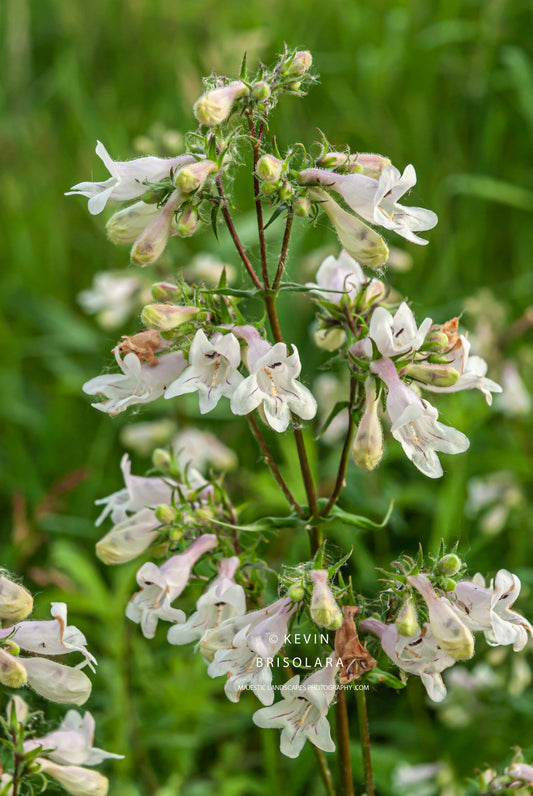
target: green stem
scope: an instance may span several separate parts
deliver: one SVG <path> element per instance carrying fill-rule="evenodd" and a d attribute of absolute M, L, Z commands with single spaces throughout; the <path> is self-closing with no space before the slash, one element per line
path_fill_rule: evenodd
<path fill-rule="evenodd" d="M 293 214 L 290 210 L 287 217 L 284 235 L 280 255 L 279 257 L 277 271 L 272 286 L 274 290 L 278 290 L 283 274 L 286 260 L 288 252 L 289 242 L 292 229 L 293 218 L 294 218 Z"/>
<path fill-rule="evenodd" d="M 353 782 L 349 743 L 349 728 L 345 690 L 341 688 L 338 692 L 338 700 L 335 706 L 337 749 L 341 790 L 342 796 L 354 796 Z M 370 791 L 365 796 L 371 796 Z"/>
<path fill-rule="evenodd" d="M 333 783 L 331 773 L 324 755 L 322 751 L 313 745 L 313 749 L 317 762 L 320 774 L 326 790 L 327 796 L 336 796 L 336 792 Z"/>
<path fill-rule="evenodd" d="M 345 484 L 345 479 L 355 426 L 352 410 L 355 398 L 356 382 L 352 377 L 350 384 L 349 413 L 349 424 L 345 438 L 335 485 L 328 502 L 320 514 L 325 517 L 336 503 Z"/>
<path fill-rule="evenodd" d="M 227 203 L 220 174 L 216 178 L 216 182 L 221 201 L 222 212 L 229 232 L 241 259 L 255 287 L 262 290 L 263 286 L 259 279 L 255 273 L 249 259 L 246 254 L 232 220 Z"/>
<path fill-rule="evenodd" d="M 356 690 L 356 696 L 360 734 L 360 739 L 362 751 L 364 772 L 365 780 L 366 796 L 375 796 L 371 755 L 370 739 L 367 710 L 366 705 L 366 696 L 364 690 Z"/>
<path fill-rule="evenodd" d="M 248 418 L 253 433 L 261 449 L 266 463 L 269 467 L 276 481 L 280 487 L 284 495 L 291 506 L 300 516 L 304 516 L 304 512 L 292 494 L 281 474 L 268 446 L 253 415 L 249 413 Z"/>

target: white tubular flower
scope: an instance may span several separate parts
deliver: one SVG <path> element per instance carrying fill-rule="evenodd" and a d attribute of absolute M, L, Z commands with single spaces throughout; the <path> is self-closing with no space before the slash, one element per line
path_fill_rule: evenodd
<path fill-rule="evenodd" d="M 212 582 L 207 590 L 197 601 L 196 610 L 185 623 L 173 625 L 168 631 L 167 639 L 170 644 L 179 645 L 186 644 L 201 638 L 207 630 L 218 627 L 222 622 L 233 617 L 244 615 L 246 610 L 246 599 L 244 589 L 234 582 L 234 574 L 239 565 L 239 558 L 235 556 L 227 559 L 222 559 L 218 562 L 219 576 Z"/>
<path fill-rule="evenodd" d="M 317 409 L 316 400 L 309 390 L 296 380 L 302 370 L 297 347 L 292 346 L 293 353 L 288 356 L 286 344 L 279 342 L 265 350 L 266 346 L 250 345 L 247 354 L 247 364 L 251 374 L 240 383 L 231 400 L 231 408 L 234 414 L 241 415 L 249 414 L 262 405 L 266 421 L 275 431 L 282 432 L 287 429 L 290 419 L 290 411 L 305 420 L 310 420 L 315 416 Z"/>
<path fill-rule="evenodd" d="M 291 600 L 283 600 L 276 614 L 265 619 L 252 628 L 245 626 L 234 636 L 231 649 L 220 649 L 215 652 L 214 659 L 208 666 L 208 675 L 214 677 L 228 675 L 224 688 L 227 698 L 233 702 L 238 702 L 241 694 L 244 690 L 252 690 L 263 705 L 271 705 L 274 700 L 274 692 L 271 684 L 272 672 L 270 668 L 273 658 L 283 645 L 289 618 L 296 609 L 296 605 L 290 608 Z"/>
<path fill-rule="evenodd" d="M 161 397 L 167 388 L 182 372 L 187 365 L 181 352 L 163 354 L 158 357 L 156 365 L 142 364 L 136 354 L 128 352 L 122 360 L 118 351 L 118 346 L 113 351 L 118 365 L 122 373 L 110 373 L 95 377 L 84 384 L 82 388 L 86 394 L 105 397 L 104 401 L 93 403 L 93 407 L 110 415 L 115 415 L 126 410 L 133 405 L 150 403 Z"/>
<path fill-rule="evenodd" d="M 316 283 L 309 283 L 305 286 L 315 288 L 313 292 L 332 303 L 339 304 L 345 296 L 353 301 L 368 281 L 360 265 L 344 248 L 336 259 L 332 254 L 324 259 L 316 274 Z"/>
<path fill-rule="evenodd" d="M 216 652 L 222 650 L 231 650 L 233 639 L 243 628 L 247 628 L 248 632 L 268 617 L 274 615 L 286 603 L 282 598 L 274 603 L 262 609 L 239 616 L 235 616 L 220 623 L 218 627 L 205 631 L 198 645 L 202 656 L 206 663 L 211 663 L 214 659 Z"/>
<path fill-rule="evenodd" d="M 426 245 L 428 241 L 417 236 L 414 232 L 432 229 L 438 222 L 437 214 L 429 210 L 417 207 L 406 207 L 396 202 L 416 184 L 416 171 L 410 163 L 402 173 L 391 164 L 384 166 L 377 180 L 362 174 L 342 175 L 318 169 L 308 169 L 300 173 L 300 181 L 306 184 L 316 182 L 339 193 L 354 212 L 370 223 L 377 224 L 393 231 L 414 243 Z"/>
<path fill-rule="evenodd" d="M 116 212 L 108 221 L 106 225 L 106 230 L 109 238 L 114 244 L 121 245 L 132 245 L 146 228 L 160 213 L 160 209 L 157 204 L 139 201 Z"/>
<path fill-rule="evenodd" d="M 137 277 L 107 272 L 97 272 L 93 279 L 93 284 L 91 288 L 80 292 L 77 297 L 78 302 L 87 313 L 97 315 L 97 321 L 104 329 L 109 330 L 119 327 L 125 322 L 134 309 L 134 298 L 141 288 L 141 283 Z"/>
<path fill-rule="evenodd" d="M 222 396 L 231 397 L 244 377 L 237 371 L 241 360 L 239 340 L 231 333 L 224 335 L 218 332 L 209 341 L 203 330 L 199 329 L 196 333 L 190 348 L 189 359 L 189 367 L 170 385 L 165 394 L 165 398 L 172 398 L 184 394 L 198 391 L 200 412 L 204 414 L 210 411 L 215 407 Z"/>
<path fill-rule="evenodd" d="M 336 747 L 331 737 L 330 727 L 326 716 L 335 693 L 335 678 L 337 667 L 333 653 L 328 658 L 324 667 L 310 676 L 301 684 L 299 675 L 292 677 L 281 689 L 283 700 L 274 705 L 257 710 L 252 717 L 255 724 L 262 728 L 281 728 L 280 751 L 289 758 L 297 758 L 307 740 L 323 751 L 334 752 Z"/>
<path fill-rule="evenodd" d="M 52 602 L 51 607 L 51 613 L 54 619 L 46 621 L 24 621 L 7 628 L 0 629 L 0 638 L 5 638 L 13 634 L 13 640 L 24 651 L 45 655 L 61 655 L 76 651 L 81 652 L 85 659 L 85 664 L 94 672 L 97 659 L 86 649 L 87 642 L 85 637 L 77 627 L 67 625 L 67 605 L 62 602 Z"/>
<path fill-rule="evenodd" d="M 399 441 L 406 455 L 421 472 L 428 477 L 435 478 L 442 476 L 443 470 L 436 452 L 455 454 L 466 451 L 469 446 L 469 439 L 456 429 L 444 425 L 438 422 L 438 411 L 426 401 L 420 399 L 413 390 L 401 383 L 394 363 L 388 357 L 371 362 L 370 370 L 380 377 L 388 387 L 387 402 L 387 410 L 392 424 L 391 431 L 395 439 Z"/>
<path fill-rule="evenodd" d="M 70 667 L 49 659 L 38 657 L 19 659 L 23 664 L 27 674 L 27 682 L 38 694 L 51 701 L 63 704 L 70 704 L 81 705 L 85 703 L 90 695 L 92 687 L 91 681 L 81 669 Z"/>
<path fill-rule="evenodd" d="M 109 784 L 108 778 L 96 771 L 77 766 L 70 765 L 66 766 L 60 765 L 44 758 L 36 758 L 35 762 L 40 766 L 39 771 L 52 777 L 58 781 L 67 792 L 73 796 L 107 796 Z"/>
<path fill-rule="evenodd" d="M 161 256 L 165 249 L 171 232 L 176 211 L 184 201 L 184 197 L 177 191 L 173 191 L 160 211 L 145 227 L 133 244 L 130 254 L 131 262 L 142 267 L 152 264 Z"/>
<path fill-rule="evenodd" d="M 225 86 L 214 89 L 203 94 L 196 102 L 193 107 L 193 112 L 197 120 L 202 124 L 209 126 L 214 126 L 220 124 L 226 120 L 232 111 L 234 103 L 237 99 L 249 95 L 249 89 L 242 81 L 234 81 Z"/>
<path fill-rule="evenodd" d="M 328 193 L 319 188 L 314 188 L 309 191 L 309 198 L 319 203 L 319 207 L 325 212 L 333 224 L 340 242 L 344 249 L 361 264 L 371 267 L 376 267 L 386 262 L 389 255 L 388 247 L 382 237 L 357 217 L 349 213 L 339 206 Z"/>
<path fill-rule="evenodd" d="M 529 621 L 510 608 L 519 596 L 521 585 L 519 578 L 505 569 L 500 569 L 489 587 L 485 587 L 484 578 L 477 574 L 472 581 L 460 581 L 451 595 L 453 607 L 465 625 L 474 631 L 483 631 L 487 642 L 492 646 L 512 644 L 515 651 L 521 650 L 527 645 L 528 633 L 533 636 L 533 628 Z"/>
<path fill-rule="evenodd" d="M 418 328 L 413 313 L 406 302 L 402 302 L 394 316 L 383 307 L 379 306 L 374 310 L 370 321 L 369 336 L 375 343 L 380 353 L 385 357 L 393 357 L 407 354 L 418 350 L 422 345 L 430 329 L 432 322 L 431 318 L 426 318 Z"/>
<path fill-rule="evenodd" d="M 63 765 L 82 765 L 91 766 L 96 765 L 107 759 L 123 759 L 125 756 L 107 752 L 93 746 L 95 723 L 94 719 L 88 711 L 82 716 L 77 710 L 69 710 L 66 714 L 57 730 L 53 731 L 42 737 L 29 740 L 24 743 L 24 751 L 26 752 L 36 749 L 40 746 L 45 750 L 52 750 L 43 753 L 52 761 Z"/>
<path fill-rule="evenodd" d="M 332 630 L 337 629 L 341 626 L 343 618 L 342 612 L 338 605 L 328 584 L 328 570 L 311 570 L 309 574 L 313 583 L 312 594 L 310 604 L 310 611 L 311 619 L 317 624 Z"/>
<path fill-rule="evenodd" d="M 140 555 L 154 542 L 158 535 L 157 529 L 162 523 L 157 519 L 153 510 L 144 508 L 114 526 L 96 545 L 96 555 L 106 564 L 111 565 L 125 563 Z"/>
<path fill-rule="evenodd" d="M 470 659 L 474 651 L 474 639 L 470 630 L 454 611 L 448 598 L 440 596 L 436 593 L 428 577 L 424 573 L 407 577 L 407 581 L 421 593 L 428 607 L 428 617 L 433 635 L 439 646 L 457 660 Z"/>
<path fill-rule="evenodd" d="M 88 209 L 91 214 L 96 215 L 103 211 L 108 201 L 120 202 L 138 198 L 144 194 L 148 188 L 147 183 L 157 183 L 169 177 L 172 171 L 188 163 L 196 162 L 192 155 L 183 155 L 172 158 L 144 157 L 127 161 L 113 161 L 103 144 L 98 141 L 95 152 L 101 159 L 111 175 L 108 180 L 101 182 L 84 182 L 74 185 L 65 195 L 79 194 L 88 198 Z"/>
<path fill-rule="evenodd" d="M 492 393 L 502 393 L 502 387 L 490 379 L 486 378 L 487 364 L 480 356 L 469 356 L 471 344 L 465 336 L 461 335 L 456 345 L 446 356 L 452 368 L 458 372 L 458 377 L 454 384 L 447 386 L 435 386 L 431 384 L 424 384 L 423 389 L 439 393 L 452 393 L 469 389 L 479 389 L 484 395 L 488 405 L 492 405 Z"/>
<path fill-rule="evenodd" d="M 184 622 L 186 616 L 182 610 L 172 608 L 171 604 L 181 593 L 187 585 L 192 568 L 201 555 L 217 546 L 218 542 L 215 535 L 205 534 L 194 541 L 183 553 L 174 556 L 159 567 L 149 561 L 138 570 L 136 578 L 141 590 L 133 595 L 126 609 L 126 617 L 141 625 L 144 637 L 154 638 L 159 618 L 172 622 Z"/>
<path fill-rule="evenodd" d="M 125 484 L 124 488 L 106 497 L 95 501 L 95 505 L 103 505 L 104 509 L 96 521 L 96 526 L 100 526 L 109 514 L 113 523 L 121 523 L 127 519 L 130 514 L 135 513 L 146 507 L 155 507 L 162 503 L 169 503 L 172 497 L 173 488 L 162 479 L 157 477 L 148 477 L 131 475 L 131 461 L 127 453 L 122 456 L 120 465 Z"/>
<path fill-rule="evenodd" d="M 370 632 L 379 638 L 384 651 L 391 660 L 402 670 L 420 677 L 430 699 L 436 702 L 442 701 L 446 695 L 446 689 L 440 673 L 455 664 L 456 659 L 440 648 L 433 634 L 429 623 L 424 623 L 422 630 L 415 635 L 410 637 L 400 635 L 394 623 L 388 625 L 376 619 L 371 618 L 359 622 L 359 630 L 363 632 Z"/>

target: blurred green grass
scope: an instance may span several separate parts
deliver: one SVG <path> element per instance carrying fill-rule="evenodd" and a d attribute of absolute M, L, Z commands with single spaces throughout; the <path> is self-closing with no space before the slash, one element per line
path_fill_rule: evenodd
<path fill-rule="evenodd" d="M 413 300 L 416 311 L 441 321 L 460 312 L 463 298 L 485 285 L 510 305 L 512 318 L 519 318 L 531 301 L 533 274 L 531 267 L 533 80 L 530 37 L 533 9 L 527 0 L 329 2 L 192 2 L 169 0 L 92 0 L 90 6 L 70 0 L 4 0 L 0 5 L 0 158 L 2 162 L 1 334 L 4 364 L 0 408 L 2 421 L 0 489 L 5 508 L 3 564 L 26 574 L 38 567 L 67 574 L 73 593 L 68 599 L 102 661 L 93 702 L 104 723 L 102 731 L 115 751 L 133 752 L 126 763 L 116 764 L 117 792 L 126 796 L 151 792 L 176 777 L 159 796 L 279 792 L 281 782 L 289 793 L 320 793 L 308 749 L 300 767 L 277 761 L 275 733 L 251 733 L 251 696 L 242 707 L 225 704 L 218 681 L 209 681 L 189 650 L 176 652 L 144 641 L 120 619 L 134 571 L 102 571 L 93 558 L 95 499 L 120 487 L 118 430 L 129 418 L 108 419 L 93 410 L 81 393 L 81 384 L 108 364 L 115 336 L 103 332 L 77 308 L 76 295 L 104 268 L 132 270 L 125 250 L 107 245 L 101 219 L 88 216 L 84 200 L 62 196 L 71 184 L 104 173 L 93 151 L 98 137 L 118 160 L 134 155 L 133 140 L 148 133 L 155 122 L 184 133 L 192 123 L 191 107 L 209 70 L 236 73 L 245 49 L 251 62 L 272 60 L 285 43 L 311 49 L 320 79 L 304 102 L 288 98 L 277 108 L 274 125 L 281 147 L 297 139 L 310 146 L 320 128 L 335 145 L 388 154 L 399 167 L 413 161 L 419 180 L 410 201 L 436 210 L 441 218 L 426 247 L 409 247 L 414 268 L 392 277 L 396 288 Z M 465 395 L 441 405 L 445 422 L 458 425 L 472 438 L 471 452 L 448 464 L 443 482 L 427 483 L 390 444 L 385 466 L 370 475 L 350 468 L 346 504 L 379 517 L 394 496 L 398 505 L 389 530 L 356 539 L 355 571 L 363 588 L 375 588 L 374 558 L 382 565 L 420 539 L 434 548 L 440 538 L 461 538 L 464 552 L 473 549 L 472 567 L 492 571 L 503 565 L 519 570 L 529 590 L 533 587 L 531 516 L 527 510 L 516 513 L 500 536 L 485 539 L 463 509 L 468 478 L 500 468 L 515 471 L 526 496 L 531 487 L 531 421 L 492 416 L 479 395 Z M 370 708 L 382 759 L 389 759 L 400 742 L 405 759 L 429 761 L 447 746 L 455 767 L 464 775 L 485 761 L 498 762 L 512 743 L 532 744 L 533 734 L 524 706 L 531 707 L 528 694 L 518 716 L 495 695 L 489 719 L 500 727 L 497 737 L 429 724 L 432 713 L 414 682 L 407 697 L 373 694 Z M 314 248 L 333 243 L 323 223 L 315 230 L 299 230 L 288 268 L 295 271 Z M 281 302 L 287 332 L 313 362 L 319 361 L 300 319 Z M 217 245 L 206 236 L 175 245 L 175 263 L 206 247 L 217 254 Z M 278 500 L 268 476 L 261 474 L 254 483 L 261 506 Z M 257 456 L 252 442 L 242 442 L 243 463 L 255 464 Z M 332 470 L 331 456 L 321 453 L 317 465 L 326 477 Z M 341 528 L 334 541 L 345 546 L 355 540 Z M 291 468 L 289 445 L 280 444 Z M 382 793 L 393 793 L 383 776 Z M 281 544 L 275 554 L 290 554 Z"/>

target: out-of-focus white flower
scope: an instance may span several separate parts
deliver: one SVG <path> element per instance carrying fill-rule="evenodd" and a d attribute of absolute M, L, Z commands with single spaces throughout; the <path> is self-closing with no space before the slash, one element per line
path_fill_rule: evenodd
<path fill-rule="evenodd" d="M 384 166 L 377 180 L 362 174 L 354 174 L 342 175 L 318 169 L 307 169 L 300 173 L 300 181 L 305 184 L 316 183 L 338 192 L 354 211 L 368 222 L 382 226 L 393 231 L 414 243 L 424 245 L 428 242 L 418 236 L 414 232 L 432 229 L 438 222 L 437 214 L 429 210 L 417 207 L 406 207 L 396 202 L 416 184 L 416 171 L 410 163 L 402 173 L 391 164 Z"/>
<path fill-rule="evenodd" d="M 359 630 L 363 632 L 371 632 L 380 639 L 383 650 L 387 655 L 398 667 L 407 672 L 419 676 L 430 698 L 436 702 L 442 701 L 446 695 L 446 689 L 440 673 L 444 670 L 454 665 L 456 659 L 440 648 L 433 634 L 429 623 L 424 623 L 421 631 L 413 637 L 400 636 L 394 623 L 388 625 L 376 619 L 364 619 L 359 624 Z"/>
<path fill-rule="evenodd" d="M 82 765 L 91 766 L 96 765 L 106 759 L 123 759 L 124 756 L 108 752 L 93 746 L 95 723 L 94 719 L 88 711 L 82 716 L 77 710 L 69 710 L 66 714 L 57 730 L 53 731 L 42 737 L 29 740 L 24 743 L 24 751 L 28 752 L 42 746 L 44 755 L 54 762 L 64 765 Z"/>
<path fill-rule="evenodd" d="M 422 346 L 433 321 L 427 317 L 418 328 L 413 313 L 406 302 L 402 302 L 394 316 L 382 306 L 378 306 L 374 311 L 370 321 L 369 336 L 375 343 L 380 353 L 385 357 L 393 357 L 407 354 L 416 351 Z M 370 357 L 372 352 L 372 347 L 367 342 Z"/>
<path fill-rule="evenodd" d="M 111 175 L 108 180 L 101 182 L 84 182 L 74 185 L 65 195 L 79 194 L 89 199 L 88 206 L 89 212 L 94 215 L 98 214 L 103 211 L 108 201 L 120 202 L 138 198 L 144 194 L 148 188 L 147 183 L 157 183 L 169 177 L 172 171 L 185 164 L 195 162 L 195 158 L 191 155 L 183 155 L 172 158 L 160 158 L 152 156 L 135 159 L 128 161 L 113 161 L 103 144 L 98 141 L 95 152 L 101 159 Z"/>
<path fill-rule="evenodd" d="M 149 456 L 155 448 L 165 446 L 172 438 L 176 434 L 177 428 L 176 422 L 170 418 L 162 418 L 157 420 L 134 423 L 123 427 L 120 432 L 120 440 L 123 446 L 143 456 Z"/>
<path fill-rule="evenodd" d="M 239 558 L 235 556 L 228 559 L 221 559 L 218 563 L 219 575 L 197 601 L 196 610 L 185 623 L 173 625 L 169 630 L 167 636 L 169 643 L 177 645 L 186 644 L 201 638 L 207 630 L 218 627 L 225 620 L 235 616 L 244 616 L 246 609 L 246 597 L 243 587 L 234 582 L 234 575 L 239 563 Z"/>
<path fill-rule="evenodd" d="M 67 604 L 62 602 L 51 602 L 51 614 L 55 619 L 46 621 L 23 621 L 7 628 L 0 629 L 0 638 L 5 638 L 13 634 L 13 640 L 22 650 L 43 655 L 61 655 L 76 651 L 81 652 L 85 659 L 85 664 L 94 671 L 96 660 L 92 654 L 87 650 L 87 642 L 85 636 L 76 626 L 67 626 Z"/>
<path fill-rule="evenodd" d="M 114 415 L 124 411 L 133 405 L 150 403 L 162 396 L 169 385 L 182 373 L 186 366 L 186 362 L 181 352 L 163 354 L 158 357 L 156 365 L 142 364 L 136 354 L 128 352 L 122 360 L 116 346 L 113 350 L 118 365 L 122 373 L 110 373 L 95 377 L 84 384 L 82 388 L 86 394 L 102 396 L 105 400 L 91 404 L 98 410 Z"/>
<path fill-rule="evenodd" d="M 469 389 L 478 389 L 484 394 L 488 404 L 492 405 L 492 393 L 502 393 L 502 387 L 490 379 L 486 378 L 487 364 L 480 356 L 470 356 L 471 344 L 465 336 L 461 335 L 457 343 L 451 351 L 446 354 L 446 358 L 459 375 L 454 384 L 447 386 L 436 386 L 430 383 L 422 385 L 424 389 L 439 393 L 452 393 Z"/>
<path fill-rule="evenodd" d="M 137 582 L 141 588 L 131 599 L 126 608 L 126 616 L 140 625 L 144 636 L 148 638 L 154 638 L 159 618 L 173 622 L 184 622 L 185 616 L 183 610 L 171 608 L 171 603 L 180 595 L 187 585 L 192 568 L 198 559 L 207 551 L 214 548 L 218 543 L 216 535 L 206 534 L 196 539 L 183 553 L 174 556 L 159 567 L 151 562 L 144 564 L 138 571 L 136 576 Z"/>
<path fill-rule="evenodd" d="M 501 376 L 503 394 L 496 399 L 495 408 L 503 413 L 512 417 L 518 416 L 529 415 L 532 407 L 532 399 L 530 394 L 527 390 L 515 363 L 511 361 L 506 361 L 503 365 Z"/>
<path fill-rule="evenodd" d="M 440 596 L 435 591 L 428 577 L 423 573 L 407 577 L 408 583 L 416 588 L 422 595 L 427 605 L 429 622 L 433 635 L 441 649 L 448 653 L 457 660 L 470 659 L 474 651 L 474 639 L 469 627 L 454 610 L 450 601 L 447 597 Z"/>
<path fill-rule="evenodd" d="M 231 399 L 231 410 L 238 415 L 249 414 L 261 405 L 267 422 L 275 431 L 284 432 L 289 424 L 290 412 L 294 412 L 298 417 L 308 420 L 315 416 L 317 409 L 316 401 L 311 392 L 296 380 L 302 370 L 298 352 L 293 344 L 293 354 L 288 355 L 286 345 L 280 342 L 271 347 L 266 341 L 257 341 L 248 346 L 247 363 L 250 375 L 239 384 Z"/>
<path fill-rule="evenodd" d="M 253 722 L 261 728 L 281 728 L 280 751 L 289 758 L 297 758 L 307 740 L 323 751 L 330 752 L 335 751 L 335 745 L 332 739 L 327 714 L 332 700 L 335 694 L 335 678 L 337 667 L 333 652 L 326 661 L 326 665 L 300 683 L 300 675 L 293 676 L 281 689 L 283 700 L 274 705 L 260 709 L 253 714 Z"/>
<path fill-rule="evenodd" d="M 523 650 L 528 640 L 528 633 L 533 636 L 533 628 L 529 621 L 510 608 L 519 596 L 521 585 L 519 578 L 505 569 L 500 569 L 488 588 L 480 574 L 476 575 L 472 581 L 460 581 L 451 595 L 453 608 L 464 623 L 472 630 L 483 631 L 488 643 L 494 646 L 512 644 L 515 651 Z"/>
<path fill-rule="evenodd" d="M 80 292 L 77 297 L 78 301 L 85 311 L 90 314 L 97 314 L 97 321 L 104 329 L 108 330 L 120 327 L 134 311 L 136 303 L 135 296 L 140 292 L 142 285 L 138 277 L 109 272 L 97 272 L 93 279 L 93 284 L 91 288 Z"/>
<path fill-rule="evenodd" d="M 237 370 L 241 360 L 239 340 L 231 333 L 224 335 L 218 332 L 209 340 L 200 328 L 196 333 L 190 348 L 189 359 L 189 365 L 184 371 L 168 388 L 165 395 L 167 399 L 181 395 L 198 391 L 200 411 L 202 414 L 210 411 L 215 407 L 222 396 L 231 397 L 244 377 Z"/>
<path fill-rule="evenodd" d="M 224 270 L 226 271 L 226 277 L 229 284 L 236 278 L 236 269 L 231 265 L 222 262 L 218 259 L 208 253 L 198 253 L 192 260 L 189 265 L 184 267 L 182 272 L 185 279 L 195 282 L 200 282 L 204 281 L 211 285 L 217 285 Z"/>
<path fill-rule="evenodd" d="M 187 465 L 191 465 L 201 472 L 205 472 L 210 467 L 223 472 L 234 469 L 238 463 L 237 453 L 225 445 L 213 434 L 190 427 L 176 434 L 172 441 L 171 446 L 175 454 L 180 469 L 185 470 Z"/>
<path fill-rule="evenodd" d="M 316 201 L 332 222 L 340 242 L 344 249 L 359 263 L 371 267 L 379 266 L 387 261 L 389 252 L 385 242 L 381 236 L 357 217 L 344 210 L 328 193 L 319 188 L 312 188 L 309 192 L 309 198 Z"/>
<path fill-rule="evenodd" d="M 170 502 L 174 488 L 160 477 L 148 477 L 131 475 L 131 461 L 127 453 L 122 456 L 121 467 L 125 485 L 123 489 L 95 501 L 95 505 L 104 505 L 103 509 L 95 524 L 99 527 L 108 515 L 114 523 L 120 523 L 127 519 L 129 515 L 137 512 L 145 508 L 156 507 L 160 504 Z"/>
<path fill-rule="evenodd" d="M 55 779 L 62 785 L 65 790 L 73 796 L 107 796 L 109 784 L 108 779 L 99 772 L 79 766 L 67 765 L 69 766 L 60 765 L 44 758 L 36 758 L 35 763 L 39 765 L 39 770 Z"/>
<path fill-rule="evenodd" d="M 391 433 L 400 443 L 406 455 L 421 472 L 428 477 L 435 478 L 442 476 L 443 470 L 436 452 L 455 454 L 463 452 L 469 448 L 469 439 L 456 429 L 444 425 L 438 422 L 438 411 L 428 402 L 420 399 L 413 391 L 401 382 L 394 364 L 388 357 L 371 362 L 370 369 L 384 381 L 388 388 L 387 399 L 387 409 L 391 422 Z"/>
<path fill-rule="evenodd" d="M 104 537 L 97 542 L 96 547 L 97 556 L 106 564 L 111 565 L 125 563 L 141 555 L 154 542 L 158 535 L 157 528 L 162 524 L 155 515 L 155 510 L 144 508 L 115 525 Z"/>
<path fill-rule="evenodd" d="M 465 514 L 472 517 L 481 511 L 480 527 L 483 532 L 490 535 L 498 534 L 505 526 L 512 509 L 521 504 L 524 498 L 514 473 L 510 471 L 497 471 L 486 476 L 471 478 L 467 483 L 467 499 L 465 507 Z"/>
<path fill-rule="evenodd" d="M 296 605 L 291 608 L 291 600 L 284 600 L 275 615 L 268 617 L 253 627 L 245 626 L 233 637 L 231 649 L 220 649 L 215 652 L 213 661 L 208 665 L 208 675 L 214 677 L 228 675 L 224 688 L 227 697 L 233 702 L 239 701 L 242 690 L 252 690 L 263 705 L 271 705 L 274 699 L 274 692 L 271 684 L 272 676 L 269 662 L 280 649 L 284 642 L 288 619 L 296 609 Z"/>

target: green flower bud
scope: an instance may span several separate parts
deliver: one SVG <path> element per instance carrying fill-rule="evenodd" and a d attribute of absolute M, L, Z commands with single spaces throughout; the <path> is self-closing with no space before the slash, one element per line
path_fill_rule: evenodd
<path fill-rule="evenodd" d="M 277 194 L 279 189 L 279 184 L 276 182 L 263 181 L 261 186 L 262 194 L 269 196 Z"/>
<path fill-rule="evenodd" d="M 282 201 L 287 201 L 291 197 L 293 193 L 293 189 L 292 185 L 288 182 L 283 182 L 279 190 L 279 196 Z"/>
<path fill-rule="evenodd" d="M 152 462 L 155 468 L 164 472 L 170 470 L 172 464 L 172 460 L 169 452 L 165 449 L 160 448 L 156 448 L 152 454 Z"/>
<path fill-rule="evenodd" d="M 454 575 L 461 569 L 462 563 L 461 559 L 455 554 L 447 554 L 440 559 L 438 563 L 438 568 L 441 573 L 445 575 L 452 576 Z"/>
<path fill-rule="evenodd" d="M 292 584 L 289 588 L 287 594 L 288 597 L 295 602 L 299 602 L 303 599 L 305 594 L 305 590 L 302 584 Z"/>
<path fill-rule="evenodd" d="M 271 94 L 271 90 L 269 84 L 265 81 L 259 81 L 252 86 L 252 94 L 253 98 L 260 101 L 264 101 L 268 99 Z"/>
<path fill-rule="evenodd" d="M 296 199 L 294 203 L 294 212 L 296 216 L 303 217 L 309 217 L 311 210 L 311 202 L 307 197 L 301 196 Z"/>
<path fill-rule="evenodd" d="M 447 577 L 443 582 L 443 589 L 447 592 L 453 591 L 455 590 L 457 585 L 457 581 L 450 577 Z"/>
<path fill-rule="evenodd" d="M 0 683 L 5 686 L 11 688 L 17 688 L 26 684 L 27 680 L 27 673 L 22 663 L 4 649 L 0 648 Z"/>
<path fill-rule="evenodd" d="M 171 506 L 167 504 L 161 504 L 156 507 L 155 512 L 156 519 L 158 519 L 162 524 L 169 525 L 173 523 L 178 515 L 176 509 Z"/>
<path fill-rule="evenodd" d="M 453 386 L 457 381 L 460 374 L 454 367 L 450 366 L 434 364 L 423 364 L 411 363 L 404 368 L 404 374 L 420 382 L 437 387 L 446 387 Z"/>
<path fill-rule="evenodd" d="M 315 343 L 318 347 L 331 352 L 339 349 L 344 343 L 346 339 L 346 332 L 341 326 L 333 326 L 332 327 L 316 330 L 313 335 Z"/>
<path fill-rule="evenodd" d="M 33 608 L 33 599 L 30 593 L 22 586 L 12 581 L 4 575 L 0 575 L 0 618 L 15 622 L 26 618 L 31 612 Z"/>
<path fill-rule="evenodd" d="M 306 74 L 312 65 L 312 54 L 308 51 L 297 51 L 294 56 L 294 57 L 284 70 L 284 75 L 288 76 L 293 75 L 298 75 L 302 76 Z"/>
<path fill-rule="evenodd" d="M 395 621 L 396 627 L 398 631 L 401 635 L 411 637 L 417 634 L 420 630 L 418 621 L 418 617 L 414 600 L 412 597 L 408 597 L 403 604 Z"/>
<path fill-rule="evenodd" d="M 327 570 L 311 570 L 310 575 L 314 585 L 311 598 L 310 609 L 311 619 L 317 624 L 331 630 L 337 629 L 341 626 L 343 619 L 343 615 L 328 585 L 328 574 Z"/>
<path fill-rule="evenodd" d="M 210 175 L 218 172 L 219 168 L 217 164 L 210 160 L 202 160 L 195 163 L 185 166 L 177 172 L 174 178 L 174 185 L 181 193 L 186 194 L 192 193 L 202 188 L 206 181 Z"/>
<path fill-rule="evenodd" d="M 428 336 L 424 342 L 424 348 L 426 349 L 430 348 L 438 350 L 446 350 L 449 346 L 449 339 L 447 335 L 443 332 L 439 331 L 432 331 Z"/>
<path fill-rule="evenodd" d="M 199 313 L 199 309 L 195 307 L 182 307 L 169 303 L 161 304 L 149 304 L 144 307 L 141 314 L 141 320 L 148 327 L 162 331 L 169 331 L 193 319 Z"/>
<path fill-rule="evenodd" d="M 260 180 L 270 182 L 277 182 L 280 178 L 283 167 L 283 162 L 271 155 L 266 154 L 262 156 L 258 161 L 256 169 L 256 173 Z"/>
<path fill-rule="evenodd" d="M 172 301 L 177 297 L 178 289 L 176 285 L 168 282 L 160 282 L 158 283 L 154 283 L 151 288 L 151 293 L 154 300 L 158 302 Z"/>
<path fill-rule="evenodd" d="M 196 231 L 199 221 L 198 211 L 194 207 L 189 207 L 181 214 L 176 226 L 177 233 L 181 237 L 191 237 Z"/>

